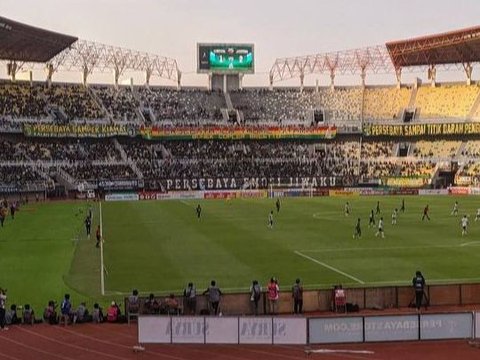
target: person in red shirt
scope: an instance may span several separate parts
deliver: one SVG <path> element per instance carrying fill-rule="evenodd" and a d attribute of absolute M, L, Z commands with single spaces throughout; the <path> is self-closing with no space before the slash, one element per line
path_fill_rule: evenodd
<path fill-rule="evenodd" d="M 269 306 L 269 313 L 275 315 L 276 313 L 277 308 L 277 304 L 279 297 L 279 288 L 277 280 L 273 277 L 272 277 L 268 285 L 267 286 L 267 291 Z"/>

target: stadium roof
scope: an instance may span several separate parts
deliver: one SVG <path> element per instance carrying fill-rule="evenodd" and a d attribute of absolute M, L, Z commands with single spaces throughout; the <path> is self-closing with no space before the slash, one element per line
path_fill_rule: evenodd
<path fill-rule="evenodd" d="M 433 35 L 398 41 L 388 42 L 386 46 L 391 58 L 393 64 L 395 68 L 414 66 L 445 64 L 471 63 L 480 61 L 480 26 L 459 30 Z"/>
<path fill-rule="evenodd" d="M 5 60 L 12 60 L 30 62 L 46 62 L 78 40 L 78 38 L 38 28 L 0 17 L 0 59 Z"/>

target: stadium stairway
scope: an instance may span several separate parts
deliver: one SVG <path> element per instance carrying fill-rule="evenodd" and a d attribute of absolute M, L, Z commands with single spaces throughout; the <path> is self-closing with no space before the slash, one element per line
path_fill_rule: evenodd
<path fill-rule="evenodd" d="M 91 87 L 86 87 L 86 91 L 93 100 L 95 103 L 102 111 L 106 116 L 108 119 L 108 120 L 113 122 L 113 114 L 110 112 L 108 110 L 103 103 L 100 98 Z"/>
<path fill-rule="evenodd" d="M 407 109 L 413 109 L 415 106 L 417 93 L 418 89 L 414 86 L 412 89 L 410 98 Z"/>
<path fill-rule="evenodd" d="M 132 169 L 135 173 L 139 179 L 144 179 L 143 174 L 135 162 L 135 161 L 129 158 L 122 146 L 116 138 L 113 138 L 112 140 L 115 147 L 119 152 L 122 160 L 127 163 Z"/>
<path fill-rule="evenodd" d="M 63 170 L 59 165 L 56 169 L 57 176 L 56 179 L 58 183 L 64 186 L 68 190 L 76 190 L 77 188 L 77 183 L 75 179 L 69 174 Z"/>
<path fill-rule="evenodd" d="M 224 92 L 225 101 L 227 106 L 227 110 L 229 111 L 234 110 L 233 104 L 229 93 L 228 92 Z"/>

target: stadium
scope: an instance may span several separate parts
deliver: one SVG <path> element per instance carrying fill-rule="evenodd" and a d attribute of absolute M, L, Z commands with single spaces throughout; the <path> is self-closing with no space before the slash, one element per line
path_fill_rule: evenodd
<path fill-rule="evenodd" d="M 266 87 L 243 86 L 246 79 L 256 72 L 256 43 L 196 43 L 197 73 L 207 77 L 205 86 L 186 86 L 176 58 L 94 42 L 0 16 L 0 62 L 9 77 L 0 80 L 0 303 L 3 315 L 0 359 L 158 358 L 171 359 L 217 359 L 281 358 L 356 359 L 450 358 L 454 353 L 466 359 L 478 357 L 480 330 L 480 273 L 478 269 L 480 228 L 480 85 L 472 76 L 480 61 L 480 25 L 354 49 L 272 59 Z M 464 81 L 438 82 L 437 71 L 464 75 Z M 369 76 L 391 75 L 392 85 L 367 85 Z M 326 76 L 330 84 L 311 86 L 304 80 L 312 74 Z M 403 75 L 426 72 L 429 81 L 402 82 Z M 81 82 L 56 81 L 56 75 L 67 72 L 79 74 Z M 360 85 L 340 85 L 335 80 L 346 74 L 359 78 Z M 113 74 L 113 83 L 93 83 L 89 79 L 95 74 Z M 142 74 L 143 84 L 135 84 L 129 73 Z M 45 73 L 43 81 L 32 79 L 38 70 Z M 169 82 L 169 86 L 151 84 L 158 79 Z M 295 81 L 297 86 L 281 86 L 286 81 Z"/>

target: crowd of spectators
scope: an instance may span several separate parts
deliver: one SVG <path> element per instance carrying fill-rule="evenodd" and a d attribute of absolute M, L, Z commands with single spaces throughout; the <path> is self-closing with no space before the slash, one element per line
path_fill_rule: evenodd
<path fill-rule="evenodd" d="M 31 183 L 40 182 L 44 181 L 41 175 L 36 171 L 34 167 L 29 166 L 25 165 L 2 165 L 0 168 L 0 185 L 18 188 L 22 188 Z"/>
<path fill-rule="evenodd" d="M 47 103 L 42 94 L 44 89 L 40 86 L 34 86 L 32 87 L 20 84 L 0 83 L 0 118 L 3 116 L 10 118 L 20 118 L 18 117 L 36 119 L 48 116 L 46 111 Z"/>
<path fill-rule="evenodd" d="M 141 101 L 152 109 L 155 115 L 157 121 L 161 122 L 165 120 L 178 120 L 182 122 L 195 122 L 199 120 L 221 120 L 222 116 L 221 109 L 226 108 L 225 99 L 223 93 L 216 91 L 207 91 L 195 89 L 184 89 L 180 90 L 172 89 L 151 87 L 153 88 L 139 88 L 138 91 Z"/>
<path fill-rule="evenodd" d="M 115 121 L 119 121 L 138 122 L 137 112 L 140 105 L 139 101 L 136 99 L 130 87 L 119 87 L 117 88 L 105 86 L 96 86 L 92 89 L 100 99 L 103 105 Z"/>
<path fill-rule="evenodd" d="M 30 138 L 17 135 L 3 135 L 0 139 L 0 161 L 4 162 L 0 177 L 0 184 L 24 187 L 27 183 L 44 181 L 46 175 L 35 170 L 38 165 L 54 180 L 58 174 L 47 169 L 59 167 L 75 181 L 128 180 L 144 178 L 150 189 L 161 189 L 160 184 L 167 179 L 232 177 L 239 178 L 278 178 L 332 176 L 341 177 L 345 184 L 354 184 L 358 178 L 376 179 L 395 176 L 403 177 L 422 176 L 431 177 L 438 161 L 449 160 L 461 156 L 474 160 L 479 157 L 479 142 L 441 141 L 436 142 L 420 141 L 413 143 L 412 155 L 398 156 L 398 144 L 393 141 L 367 141 L 352 137 L 339 141 L 322 141 L 294 140 L 284 141 L 262 140 L 199 140 L 152 142 L 147 140 L 124 138 L 118 140 L 120 146 L 115 144 L 117 140 L 105 139 L 62 139 Z"/>
<path fill-rule="evenodd" d="M 137 176 L 130 166 L 121 164 L 99 164 L 84 163 L 67 167 L 62 167 L 63 170 L 78 181 L 82 181 L 95 182 L 101 180 L 129 180 L 136 179 Z"/>

